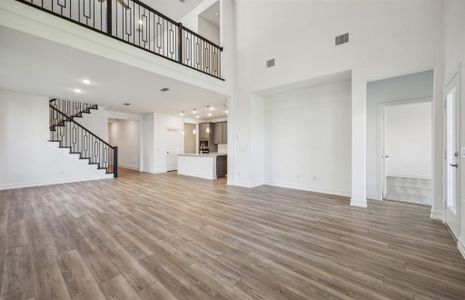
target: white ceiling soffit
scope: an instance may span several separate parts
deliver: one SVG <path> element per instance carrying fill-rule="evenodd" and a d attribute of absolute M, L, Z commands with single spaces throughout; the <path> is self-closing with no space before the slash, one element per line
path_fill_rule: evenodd
<path fill-rule="evenodd" d="M 185 15 L 199 5 L 203 0 L 182 0 L 184 1 L 176 0 L 141 0 L 146 4 L 156 10 L 160 12 L 173 20 L 178 21 Z"/>
<path fill-rule="evenodd" d="M 344 71 L 326 75 L 316 77 L 308 79 L 301 81 L 291 83 L 280 86 L 258 91 L 256 93 L 263 96 L 269 96 L 293 91 L 297 90 L 311 87 L 331 83 L 351 80 L 351 70 L 348 71 Z"/>
<path fill-rule="evenodd" d="M 167 114 L 178 115 L 180 111 L 190 110 L 195 107 L 203 107 L 210 105 L 217 107 L 222 107 L 227 103 L 226 96 L 179 81 L 94 55 L 0 26 L 0 88 L 51 97 L 66 98 L 103 105 L 112 110 L 138 113 L 157 112 Z M 84 78 L 90 80 L 91 84 L 86 86 L 83 82 Z M 169 88 L 168 92 L 161 92 L 161 88 Z M 80 89 L 83 93 L 77 94 L 74 89 Z M 123 103 L 132 103 L 125 107 Z"/>

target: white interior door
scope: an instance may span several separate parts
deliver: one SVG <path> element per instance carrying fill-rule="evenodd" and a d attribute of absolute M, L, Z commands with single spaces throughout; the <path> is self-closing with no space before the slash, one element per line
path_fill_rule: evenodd
<path fill-rule="evenodd" d="M 179 131 L 176 129 L 168 129 L 166 132 L 166 155 L 167 167 L 167 171 L 176 171 L 177 169 L 177 157 L 179 150 Z"/>
<path fill-rule="evenodd" d="M 458 84 L 457 75 L 446 87 L 446 169 L 446 205 L 445 220 L 450 229 L 455 236 L 458 237 L 459 229 L 459 216 L 458 185 L 459 151 L 458 140 L 458 110 L 459 112 L 458 103 L 459 96 L 458 93 Z"/>

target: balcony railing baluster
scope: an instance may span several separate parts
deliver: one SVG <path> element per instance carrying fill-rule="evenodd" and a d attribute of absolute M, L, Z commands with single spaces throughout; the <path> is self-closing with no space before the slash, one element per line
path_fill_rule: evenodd
<path fill-rule="evenodd" d="M 223 48 L 183 26 L 179 23 L 162 14 L 145 4 L 137 0 L 15 0 L 68 20 L 72 22 L 101 33 L 162 57 L 222 80 L 221 67 L 221 55 Z"/>

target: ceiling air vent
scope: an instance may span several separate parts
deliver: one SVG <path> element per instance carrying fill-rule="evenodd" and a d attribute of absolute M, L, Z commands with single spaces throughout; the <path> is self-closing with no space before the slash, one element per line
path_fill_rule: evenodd
<path fill-rule="evenodd" d="M 266 63 L 266 67 L 269 68 L 274 67 L 275 65 L 275 59 L 273 58 L 274 59 L 267 60 Z"/>
<path fill-rule="evenodd" d="M 338 36 L 336 36 L 335 40 L 335 44 L 336 46 L 350 42 L 349 41 L 349 33 L 346 33 Z"/>

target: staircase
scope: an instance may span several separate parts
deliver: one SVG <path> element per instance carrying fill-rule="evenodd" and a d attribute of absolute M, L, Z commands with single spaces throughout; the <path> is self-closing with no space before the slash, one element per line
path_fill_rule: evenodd
<path fill-rule="evenodd" d="M 82 118 L 84 113 L 86 114 L 90 114 L 92 110 L 98 110 L 98 105 L 79 102 L 67 100 L 57 99 L 53 99 L 49 101 L 49 104 L 73 119 L 78 117 Z"/>
<path fill-rule="evenodd" d="M 113 174 L 116 178 L 118 175 L 118 162 L 117 158 L 118 154 L 118 148 L 112 146 L 78 123 L 73 119 L 80 118 L 85 114 L 90 114 L 92 110 L 97 110 L 98 106 L 93 104 L 57 99 L 52 99 L 49 103 L 49 114 L 50 142 L 55 142 L 59 143 L 59 148 L 68 148 L 71 154 L 79 154 L 79 158 L 83 160 L 88 160 L 89 165 L 96 165 L 98 169 L 103 169 L 108 174 Z"/>

